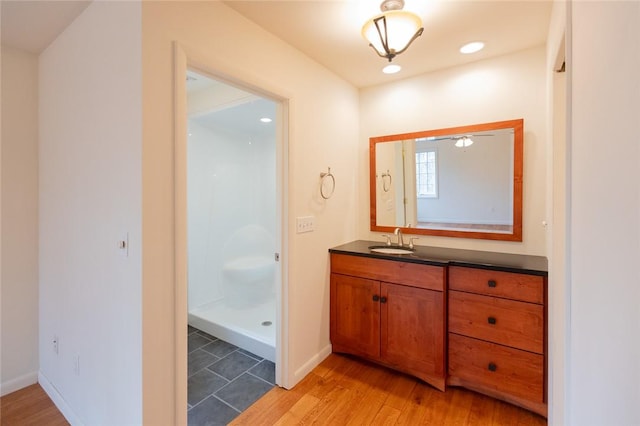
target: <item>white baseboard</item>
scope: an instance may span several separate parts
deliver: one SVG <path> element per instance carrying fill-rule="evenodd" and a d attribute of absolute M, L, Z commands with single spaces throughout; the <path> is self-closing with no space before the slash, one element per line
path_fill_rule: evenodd
<path fill-rule="evenodd" d="M 82 426 L 83 424 L 54 386 L 46 377 L 42 372 L 38 372 L 38 382 L 68 422 L 73 426 Z"/>
<path fill-rule="evenodd" d="M 39 372 L 35 371 L 21 376 L 14 379 L 3 382 L 0 385 L 0 396 L 3 396 L 23 388 L 29 386 L 38 382 L 38 373 Z"/>
<path fill-rule="evenodd" d="M 331 354 L 332 350 L 332 346 L 329 344 L 311 358 L 301 367 L 295 371 L 293 379 L 294 382 L 291 387 L 295 386 L 298 383 L 309 373 L 318 365 Z"/>

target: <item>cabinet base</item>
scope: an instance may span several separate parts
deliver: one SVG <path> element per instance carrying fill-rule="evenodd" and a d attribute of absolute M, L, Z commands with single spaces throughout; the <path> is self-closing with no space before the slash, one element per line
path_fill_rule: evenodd
<path fill-rule="evenodd" d="M 528 410 L 546 418 L 548 415 L 548 407 L 546 403 L 535 402 L 521 398 L 495 391 L 495 390 L 480 386 L 474 383 L 461 378 L 449 376 L 446 381 L 446 386 L 458 386 L 501 400 Z"/>

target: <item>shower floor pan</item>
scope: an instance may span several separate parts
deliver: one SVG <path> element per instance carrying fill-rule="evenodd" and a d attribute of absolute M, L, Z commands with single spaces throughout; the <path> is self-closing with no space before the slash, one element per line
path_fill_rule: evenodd
<path fill-rule="evenodd" d="M 275 363 L 276 320 L 275 322 L 276 310 L 275 299 L 247 308 L 235 308 L 225 305 L 223 300 L 201 306 L 190 311 L 188 317 L 188 321 L 190 325 Z"/>

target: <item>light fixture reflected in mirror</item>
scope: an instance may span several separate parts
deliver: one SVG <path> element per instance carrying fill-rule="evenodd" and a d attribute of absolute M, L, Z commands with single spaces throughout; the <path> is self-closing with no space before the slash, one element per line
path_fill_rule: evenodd
<path fill-rule="evenodd" d="M 401 10 L 404 6 L 404 0 L 384 0 L 380 7 L 382 14 L 374 17 L 366 22 L 362 28 L 362 35 L 370 44 L 379 56 L 386 58 L 391 62 L 395 56 L 405 51 L 414 40 L 421 35 L 423 31 L 421 18 L 413 13 Z"/>
<path fill-rule="evenodd" d="M 458 147 L 467 147 L 472 145 L 473 144 L 473 140 L 469 137 L 468 136 L 464 136 L 462 137 L 457 139 L 455 143 L 455 146 Z"/>

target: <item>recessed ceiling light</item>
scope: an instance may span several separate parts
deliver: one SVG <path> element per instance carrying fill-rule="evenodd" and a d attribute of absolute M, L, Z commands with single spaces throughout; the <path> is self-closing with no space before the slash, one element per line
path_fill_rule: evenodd
<path fill-rule="evenodd" d="M 402 69 L 400 65 L 396 64 L 390 64 L 386 66 L 385 66 L 382 71 L 386 74 L 394 74 L 398 72 Z"/>
<path fill-rule="evenodd" d="M 468 54 L 477 52 L 484 48 L 484 43 L 482 42 L 477 41 L 475 42 L 471 42 L 466 44 L 460 48 L 460 52 L 464 54 Z"/>
<path fill-rule="evenodd" d="M 267 117 L 264 117 L 259 120 L 264 123 L 268 123 L 272 122 L 272 119 Z"/>

